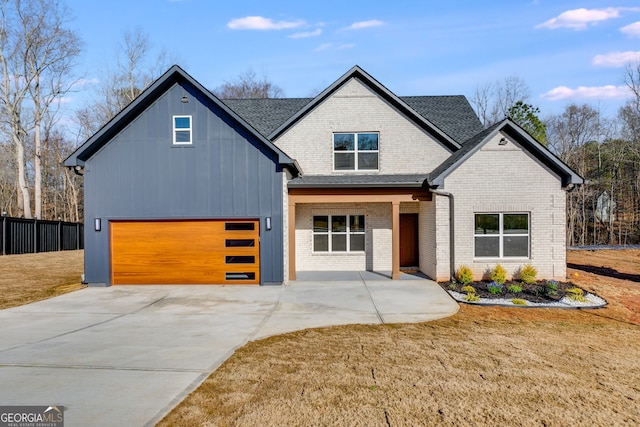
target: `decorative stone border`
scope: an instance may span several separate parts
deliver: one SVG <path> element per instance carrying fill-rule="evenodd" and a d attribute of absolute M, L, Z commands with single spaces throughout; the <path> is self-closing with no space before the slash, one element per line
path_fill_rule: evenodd
<path fill-rule="evenodd" d="M 581 302 L 573 300 L 565 296 L 557 302 L 549 303 L 539 303 L 526 301 L 526 305 L 514 304 L 511 299 L 503 298 L 482 298 L 478 301 L 472 302 L 464 300 L 465 294 L 450 290 L 446 291 L 458 302 L 473 305 L 498 306 L 525 308 L 549 308 L 578 309 L 587 308 L 591 309 L 602 308 L 608 304 L 607 301 L 596 295 L 586 292 L 584 296 L 587 302 Z"/>

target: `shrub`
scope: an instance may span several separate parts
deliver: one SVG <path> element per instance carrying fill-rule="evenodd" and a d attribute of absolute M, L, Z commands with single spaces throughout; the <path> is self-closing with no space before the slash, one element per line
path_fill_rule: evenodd
<path fill-rule="evenodd" d="M 494 267 L 494 268 L 491 272 L 490 279 L 497 284 L 504 284 L 506 281 L 506 270 L 499 264 Z"/>
<path fill-rule="evenodd" d="M 511 300 L 512 303 L 516 305 L 527 305 L 527 303 L 526 301 L 522 299 L 515 298 Z"/>
<path fill-rule="evenodd" d="M 467 285 L 469 283 L 473 281 L 473 274 L 470 268 L 466 266 L 461 266 L 458 270 L 456 275 L 456 279 L 463 285 Z"/>
<path fill-rule="evenodd" d="M 584 297 L 582 289 L 575 287 L 574 288 L 570 288 L 566 290 L 567 294 L 567 296 L 571 299 L 575 301 L 582 302 L 587 302 L 587 299 Z"/>
<path fill-rule="evenodd" d="M 527 264 L 521 268 L 519 276 L 521 281 L 527 284 L 532 284 L 536 282 L 537 270 L 531 264 Z"/>
<path fill-rule="evenodd" d="M 474 293 L 468 293 L 464 298 L 465 301 L 472 302 L 476 302 L 481 298 Z"/>
<path fill-rule="evenodd" d="M 513 284 L 508 287 L 508 291 L 512 293 L 518 293 L 522 292 L 523 289 L 522 288 L 520 285 Z"/>
<path fill-rule="evenodd" d="M 557 295 L 558 287 L 557 281 L 553 280 L 551 280 L 546 282 L 546 291 L 548 295 L 552 295 L 553 296 Z"/>
<path fill-rule="evenodd" d="M 503 290 L 503 286 L 502 284 L 498 284 L 494 282 L 490 282 L 487 286 L 487 288 L 488 292 L 495 295 L 500 294 L 501 294 Z"/>
<path fill-rule="evenodd" d="M 461 288 L 462 291 L 468 294 L 475 294 L 476 292 L 475 288 L 473 286 L 467 285 Z"/>

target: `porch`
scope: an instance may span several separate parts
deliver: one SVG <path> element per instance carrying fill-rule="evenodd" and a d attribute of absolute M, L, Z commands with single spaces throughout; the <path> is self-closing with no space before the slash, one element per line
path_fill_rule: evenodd
<path fill-rule="evenodd" d="M 416 271 L 419 265 L 418 252 L 419 231 L 418 222 L 418 202 L 431 202 L 431 192 L 423 185 L 424 179 L 413 179 L 403 185 L 386 186 L 320 185 L 315 181 L 313 187 L 289 183 L 288 196 L 288 280 L 297 280 L 299 271 L 320 271 L 327 272 L 348 270 L 352 273 L 361 271 L 380 276 L 379 272 L 389 272 L 389 279 L 399 280 L 403 277 L 401 267 L 407 263 L 407 251 L 415 252 L 412 256 L 416 261 L 414 266 Z M 362 222 L 366 223 L 360 233 L 361 237 L 349 232 L 349 224 L 356 225 Z M 344 224 L 346 231 L 341 229 L 333 236 L 330 228 L 336 224 Z M 331 239 L 341 245 L 338 251 L 331 251 Z M 326 233 L 319 232 L 318 223 L 329 229 Z M 356 250 L 351 251 L 346 242 L 351 241 Z"/>

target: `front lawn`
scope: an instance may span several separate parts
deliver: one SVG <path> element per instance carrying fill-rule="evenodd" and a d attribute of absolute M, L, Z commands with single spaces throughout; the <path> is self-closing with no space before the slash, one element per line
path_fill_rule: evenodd
<path fill-rule="evenodd" d="M 640 285 L 636 282 L 571 268 L 570 274 L 575 284 L 606 299 L 609 303 L 605 309 L 591 310 L 523 309 L 463 305 L 457 315 L 439 321 L 417 324 L 343 326 L 301 331 L 252 342 L 240 349 L 161 422 L 162 426 L 222 425 L 226 426 L 281 425 L 419 426 L 424 425 L 516 425 L 529 426 L 552 425 L 640 425 Z M 631 263 L 614 270 L 628 277 L 640 273 L 640 265 Z M 581 266 L 589 264 L 589 253 L 569 254 L 570 263 L 578 258 Z M 638 255 L 619 252 L 612 258 Z"/>
<path fill-rule="evenodd" d="M 43 253 L 0 256 L 0 309 L 18 306 L 48 298 L 79 289 L 83 287 L 80 283 L 83 270 L 83 251 L 74 251 L 48 252 Z"/>

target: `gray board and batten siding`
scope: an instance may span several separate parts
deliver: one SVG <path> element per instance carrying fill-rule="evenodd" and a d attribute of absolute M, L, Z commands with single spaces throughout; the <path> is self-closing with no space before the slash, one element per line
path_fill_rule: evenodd
<path fill-rule="evenodd" d="M 179 220 L 256 219 L 260 225 L 260 284 L 281 284 L 283 280 L 283 166 L 292 169 L 294 162 L 273 146 L 218 100 L 178 67 L 172 67 L 164 76 L 67 159 L 66 166 L 84 166 L 85 194 L 85 222 L 92 224 L 85 232 L 85 280 L 91 285 L 109 285 L 111 277 L 109 222 L 121 220 Z M 173 119 L 175 115 L 192 116 L 192 145 L 173 145 Z M 94 231 L 93 218 L 101 218 L 102 231 Z M 266 218 L 271 218 L 271 230 L 266 230 Z"/>

